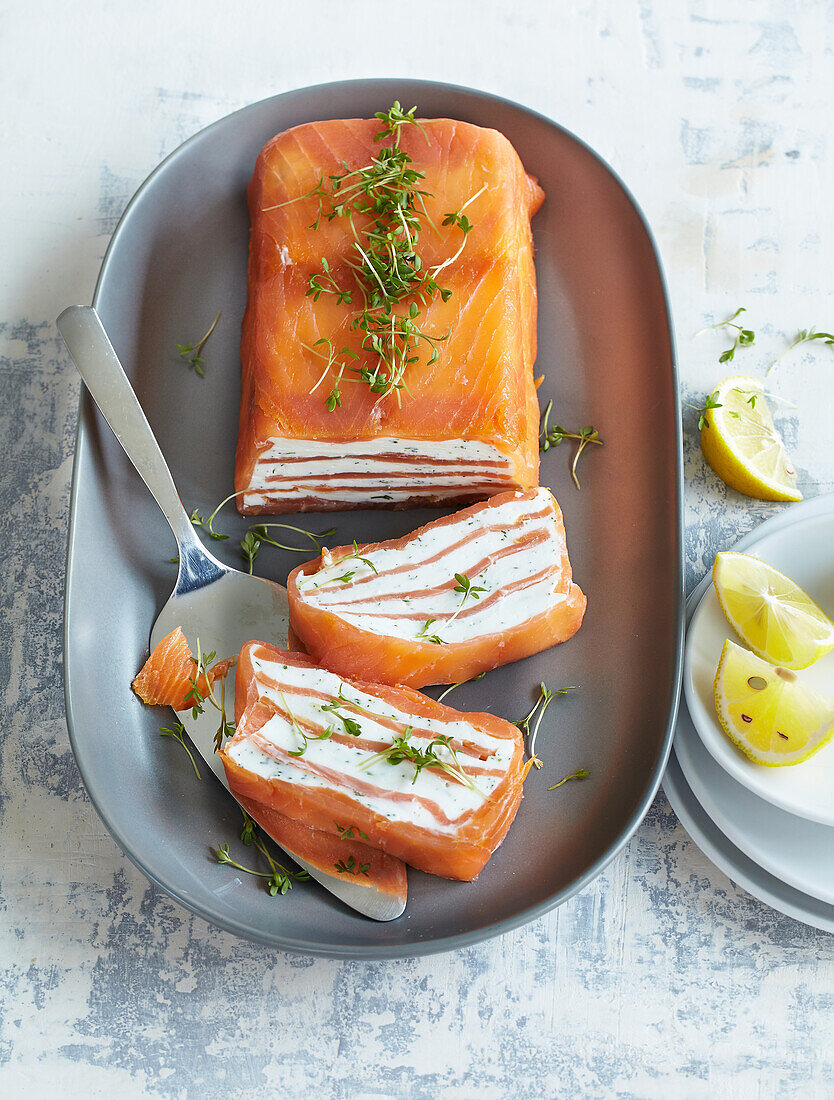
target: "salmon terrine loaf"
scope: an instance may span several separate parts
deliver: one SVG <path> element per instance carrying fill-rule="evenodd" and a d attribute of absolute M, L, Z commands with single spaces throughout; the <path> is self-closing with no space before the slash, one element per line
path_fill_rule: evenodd
<path fill-rule="evenodd" d="M 248 191 L 251 225 L 247 304 L 242 331 L 242 387 L 235 481 L 238 507 L 245 515 L 471 502 L 508 489 L 538 484 L 538 408 L 533 372 L 536 349 L 536 288 L 530 220 L 545 196 L 507 139 L 496 131 L 449 119 L 414 120 L 400 125 L 372 120 L 329 120 L 301 125 L 276 136 L 261 150 Z"/>
<path fill-rule="evenodd" d="M 319 668 L 309 656 L 252 641 L 239 652 L 236 676 L 236 733 L 220 752 L 232 793 L 336 837 L 348 826 L 367 844 L 429 873 L 461 880 L 474 879 L 503 839 L 519 807 L 526 770 L 521 734 L 514 725 L 487 713 L 460 713 L 413 690 L 351 680 Z"/>

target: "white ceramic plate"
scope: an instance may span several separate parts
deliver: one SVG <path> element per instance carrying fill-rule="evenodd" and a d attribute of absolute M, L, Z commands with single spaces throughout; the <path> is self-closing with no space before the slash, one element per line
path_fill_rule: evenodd
<path fill-rule="evenodd" d="M 834 933 L 834 906 L 803 893 L 766 871 L 737 848 L 719 829 L 702 807 L 686 781 L 673 748 L 663 780 L 663 789 L 674 811 L 696 844 L 713 863 L 736 884 L 746 890 L 753 896 L 778 911 L 811 926 Z M 686 720 L 685 707 L 681 707 L 679 713 Z"/>
<path fill-rule="evenodd" d="M 687 632 L 684 672 L 684 691 L 691 718 L 705 748 L 730 777 L 767 802 L 791 814 L 829 826 L 834 826 L 834 743 L 804 763 L 789 767 L 766 768 L 751 763 L 727 738 L 716 718 L 713 697 L 713 682 L 722 647 L 728 637 L 738 641 L 721 610 L 711 582 L 707 579 Z M 752 554 L 775 566 L 805 588 L 827 613 L 834 616 L 834 494 L 790 506 L 739 542 L 733 549 Z M 834 694 L 834 651 L 813 666 L 799 673 L 804 682 Z"/>
<path fill-rule="evenodd" d="M 692 792 L 711 819 L 739 850 L 770 874 L 808 895 L 834 906 L 834 828 L 787 813 L 754 795 L 729 776 L 705 749 L 693 726 L 685 704 L 680 709 L 674 744 L 677 761 Z"/>

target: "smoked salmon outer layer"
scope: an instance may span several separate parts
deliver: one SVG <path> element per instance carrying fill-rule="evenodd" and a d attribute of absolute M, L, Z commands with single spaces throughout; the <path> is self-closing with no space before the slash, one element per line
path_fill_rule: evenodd
<path fill-rule="evenodd" d="M 406 869 L 403 862 L 359 840 L 355 834 L 346 838 L 312 828 L 239 793 L 237 799 L 246 811 L 267 834 L 291 855 L 296 856 L 322 873 L 333 875 L 337 863 L 363 869 L 350 877 L 359 886 L 375 889 L 405 901 L 407 897 L 407 884 Z"/>
<path fill-rule="evenodd" d="M 242 647 L 237 663 L 236 700 L 237 732 L 220 752 L 232 793 L 338 839 L 341 829 L 353 827 L 364 843 L 426 872 L 458 880 L 473 880 L 502 841 L 519 807 L 526 771 L 521 734 L 514 725 L 487 713 L 460 713 L 407 688 L 396 688 L 344 678 L 322 669 L 308 656 L 254 641 Z M 409 759 L 393 765 L 378 756 L 399 736 L 423 752 L 438 736 L 448 736 L 471 789 L 434 766 L 417 772 Z M 435 743 L 435 753 L 446 762 L 454 761 L 447 748 Z M 308 738 L 302 755 L 291 755 L 304 744 L 300 731 Z M 351 723 L 358 724 L 358 737 L 347 731 Z"/>
<path fill-rule="evenodd" d="M 438 283 L 452 291 L 451 299 L 420 305 L 420 329 L 439 338 L 439 358 L 431 365 L 426 344 L 406 372 L 407 389 L 381 398 L 348 372 L 341 380 L 341 406 L 329 411 L 325 401 L 337 376 L 321 357 L 330 339 L 334 352 L 346 347 L 359 356 L 350 365 L 376 367 L 376 356 L 361 347 L 362 333 L 350 331 L 362 298 L 346 260 L 356 255 L 347 218 L 322 219 L 314 230 L 320 200 L 307 194 L 332 174 L 366 166 L 385 143 L 373 141 L 381 126 L 377 120 L 333 120 L 301 125 L 274 137 L 260 152 L 248 191 L 251 225 L 247 304 L 242 327 L 242 387 L 235 481 L 238 508 L 245 514 L 421 506 L 432 503 L 463 503 L 538 483 L 538 406 L 532 370 L 536 351 L 536 285 L 530 220 L 545 196 L 507 139 L 497 131 L 447 119 L 429 119 L 401 129 L 401 144 L 426 179 L 418 186 L 430 192 L 417 246 L 424 268 L 438 267 L 457 253 L 463 237 L 457 226 L 441 227 L 445 215 L 464 206 L 472 227 L 461 255 L 438 274 Z M 337 302 L 335 294 L 307 295 L 311 276 L 323 272 L 323 258 L 339 286 L 352 290 L 353 303 Z"/>
<path fill-rule="evenodd" d="M 459 682 L 566 641 L 580 628 L 587 598 L 572 579 L 561 509 L 547 488 L 504 493 L 426 525 L 405 536 L 383 542 L 325 550 L 319 558 L 295 568 L 287 582 L 292 635 L 315 660 L 341 674 L 377 682 L 412 686 Z M 468 580 L 474 591 L 466 598 L 458 576 Z"/>

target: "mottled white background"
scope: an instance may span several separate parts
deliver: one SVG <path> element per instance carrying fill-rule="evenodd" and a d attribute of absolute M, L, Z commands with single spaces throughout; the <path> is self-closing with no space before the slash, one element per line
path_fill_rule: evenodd
<path fill-rule="evenodd" d="M 685 1097 L 820 1097 L 834 1095 L 834 939 L 759 905 L 707 862 L 660 796 L 633 841 L 598 881 L 555 913 L 498 940 L 442 957 L 370 965 L 290 957 L 242 942 L 186 914 L 142 878 L 107 835 L 84 793 L 67 742 L 61 686 L 61 593 L 78 381 L 55 336 L 54 317 L 67 303 L 90 300 L 100 260 L 125 202 L 156 162 L 197 129 L 243 104 L 296 86 L 353 76 L 424 76 L 475 86 L 514 98 L 559 120 L 601 152 L 629 183 L 655 229 L 670 283 L 685 398 L 698 399 L 719 378 L 719 336 L 692 337 L 705 322 L 745 305 L 758 339 L 738 365 L 759 374 L 798 327 L 834 325 L 833 4 L 824 0 L 420 0 L 293 0 L 4 1 L 0 5 L 0 413 L 4 433 L 0 470 L 0 676 L 6 713 L 0 729 L 0 1095 L 12 1097 L 360 1097 L 491 1098 L 552 1096 Z M 808 496 L 834 488 L 834 351 L 820 348 L 784 362 L 773 385 L 798 405 L 781 420 Z M 693 432 L 693 413 L 685 410 L 687 577 L 690 589 L 719 550 L 780 507 L 742 500 L 705 471 Z"/>

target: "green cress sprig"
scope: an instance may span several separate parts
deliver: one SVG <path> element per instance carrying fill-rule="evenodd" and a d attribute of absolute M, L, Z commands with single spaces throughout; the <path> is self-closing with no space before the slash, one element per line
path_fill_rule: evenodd
<path fill-rule="evenodd" d="M 423 625 L 423 626 L 416 636 L 417 639 L 423 639 L 433 644 L 442 645 L 448 644 L 437 634 L 433 633 L 429 634 L 428 632 L 433 624 L 438 621 L 437 618 L 428 618 Z"/>
<path fill-rule="evenodd" d="M 175 722 L 173 728 L 164 727 L 160 727 L 160 735 L 166 737 L 170 737 L 178 742 L 186 752 L 191 762 L 196 775 L 198 779 L 202 778 L 191 750 L 184 738 L 186 733 L 185 727 L 179 722 Z"/>
<path fill-rule="evenodd" d="M 309 548 L 292 546 L 279 542 L 267 534 L 270 529 L 284 529 L 293 531 L 310 539 L 319 553 L 322 549 L 322 540 L 335 534 L 336 529 L 332 528 L 320 534 L 316 534 L 300 527 L 281 523 L 259 523 L 249 527 L 241 541 L 241 553 L 248 566 L 248 572 L 252 574 L 254 561 L 258 555 L 262 543 L 295 553 L 310 554 Z"/>
<path fill-rule="evenodd" d="M 309 873 L 303 870 L 292 871 L 274 860 L 264 840 L 265 835 L 255 821 L 241 808 L 243 822 L 240 838 L 245 845 L 253 848 L 266 858 L 269 870 L 265 872 L 252 869 L 241 864 L 230 856 L 228 844 L 221 844 L 213 852 L 218 863 L 230 866 L 252 876 L 265 879 L 265 888 L 270 896 L 285 895 L 293 886 L 293 881 L 307 881 L 310 877 Z"/>
<path fill-rule="evenodd" d="M 227 719 L 225 696 L 225 675 L 221 681 L 221 697 L 219 702 L 215 694 L 214 684 L 209 674 L 210 668 L 216 656 L 215 650 L 206 654 L 202 652 L 200 639 L 197 637 L 197 657 L 193 658 L 195 667 L 193 676 L 189 677 L 190 688 L 184 698 L 185 705 L 190 706 L 193 720 L 204 712 L 204 703 L 209 702 L 220 715 L 220 722 L 214 738 L 215 751 L 219 751 L 225 739 L 234 735 L 235 723 Z M 203 677 L 208 687 L 208 694 L 204 695 L 200 687 L 200 677 Z"/>
<path fill-rule="evenodd" d="M 343 694 L 343 685 L 339 684 L 338 698 L 332 698 L 327 704 L 320 704 L 320 709 L 326 713 L 331 713 L 343 723 L 345 733 L 351 736 L 358 737 L 362 735 L 362 729 L 359 722 L 347 715 L 340 713 L 346 706 L 377 720 L 386 721 L 389 716 L 376 712 L 355 701 L 348 698 Z"/>
<path fill-rule="evenodd" d="M 540 726 L 546 710 L 550 703 L 555 697 L 566 694 L 570 691 L 577 689 L 573 686 L 555 689 L 550 689 L 541 681 L 539 687 L 539 694 L 533 706 L 527 716 L 523 719 L 514 723 L 528 739 L 528 756 L 536 768 L 540 770 L 543 765 L 535 751 L 535 744 Z M 537 715 L 535 725 L 531 731 L 530 724 L 532 720 Z"/>
<path fill-rule="evenodd" d="M 321 704 L 320 709 L 324 712 L 331 713 L 342 722 L 346 734 L 356 737 L 361 736 L 362 732 L 361 725 L 354 719 L 338 712 L 346 705 L 353 706 L 357 705 L 341 697 L 340 699 L 332 699 L 328 704 Z"/>
<path fill-rule="evenodd" d="M 587 768 L 581 768 L 574 772 L 565 776 L 552 786 L 547 788 L 548 792 L 554 790 L 560 787 L 567 782 L 575 780 L 583 780 L 589 777 L 591 773 Z"/>
<path fill-rule="evenodd" d="M 797 347 L 805 343 L 821 340 L 828 346 L 834 346 L 834 334 L 822 331 L 818 331 L 812 326 L 808 329 L 803 329 L 799 330 L 795 338 L 788 348 L 773 362 L 766 373 L 768 377 L 779 363 Z"/>
<path fill-rule="evenodd" d="M 301 745 L 296 750 L 288 750 L 288 755 L 295 757 L 299 757 L 305 754 L 310 741 L 327 740 L 333 735 L 334 731 L 333 726 L 328 726 L 320 735 L 308 735 L 301 727 L 291 709 L 283 693 L 279 691 L 278 695 L 289 719 L 291 727 L 301 741 Z"/>
<path fill-rule="evenodd" d="M 548 423 L 553 403 L 550 399 L 545 409 L 542 418 L 539 435 L 539 444 L 541 452 L 546 452 L 552 447 L 558 446 L 566 439 L 576 440 L 579 444 L 572 460 L 570 468 L 571 476 L 576 488 L 581 489 L 577 474 L 577 466 L 582 453 L 589 444 L 604 445 L 598 433 L 592 426 L 584 427 L 575 432 L 566 429 L 558 425 L 551 428 Z"/>
<path fill-rule="evenodd" d="M 314 393 L 332 370 L 337 368 L 336 378 L 325 401 L 328 411 L 332 412 L 341 405 L 342 392 L 340 386 L 345 370 L 349 368 L 349 364 L 338 359 L 339 355 L 355 360 L 359 358 L 349 347 L 343 347 L 338 353 L 329 339 L 322 337 L 311 346 L 302 344 L 304 348 L 325 361 L 325 366 L 318 380 L 310 390 L 310 394 Z M 326 354 L 315 349 L 320 346 L 324 346 L 328 349 Z M 338 300 L 351 301 L 342 297 Z"/>
<path fill-rule="evenodd" d="M 717 401 L 717 389 L 711 394 L 707 395 L 704 405 L 699 407 L 683 400 L 683 405 L 696 411 L 699 415 L 697 426 L 698 430 L 709 429 L 710 425 L 707 412 L 714 409 L 722 408 L 723 404 Z M 744 397 L 746 393 L 745 403 L 750 406 L 751 410 L 755 410 L 757 400 L 760 395 L 749 390 L 744 390 L 735 386 L 731 392 L 736 393 Z M 740 414 L 734 410 L 728 410 L 730 416 L 736 419 L 740 419 Z M 792 404 L 772 394 L 768 394 L 787 404 Z"/>
<path fill-rule="evenodd" d="M 699 431 L 709 427 L 709 423 L 706 414 L 709 410 L 723 407 L 722 403 L 716 401 L 717 390 L 707 396 L 704 405 L 700 407 L 684 401 L 683 405 L 694 410 L 699 414 L 698 427 Z"/>
<path fill-rule="evenodd" d="M 370 757 L 359 766 L 359 770 L 367 770 L 381 760 L 395 766 L 407 760 L 414 765 L 414 775 L 411 783 L 415 783 L 421 772 L 428 767 L 440 769 L 450 775 L 463 785 L 481 794 L 482 793 L 460 764 L 455 751 L 451 746 L 451 738 L 447 735 L 440 735 L 434 739 L 422 750 L 410 742 L 412 727 L 408 725 L 401 736 L 393 738 L 391 745 Z M 451 764 L 437 756 L 436 747 L 445 747 L 453 760 Z"/>
<path fill-rule="evenodd" d="M 745 307 L 739 307 L 732 316 L 727 319 L 705 327 L 698 332 L 696 336 L 708 331 L 721 328 L 729 328 L 735 330 L 735 334 L 732 346 L 722 352 L 718 359 L 720 363 L 733 361 L 737 348 L 750 346 L 754 344 L 755 338 L 755 332 L 735 322 L 737 318 L 746 311 Z"/>
<path fill-rule="evenodd" d="M 336 527 L 318 534 L 294 525 L 276 522 L 251 524 L 240 543 L 241 555 L 248 566 L 249 575 L 253 574 L 253 564 L 258 555 L 262 543 L 295 553 L 310 554 L 310 548 L 287 545 L 271 537 L 268 532 L 274 529 L 288 530 L 299 534 L 310 540 L 317 551 L 321 554 L 323 541 L 336 534 Z M 190 520 L 195 527 L 204 528 L 213 540 L 226 540 L 229 536 L 214 530 L 214 521 L 221 509 L 230 501 L 249 490 L 241 490 L 229 495 L 220 502 L 208 518 L 204 519 L 196 508 L 191 512 Z M 177 557 L 170 559 L 173 563 L 180 561 Z"/>
<path fill-rule="evenodd" d="M 196 343 L 177 344 L 178 353 L 181 358 L 186 359 L 191 367 L 199 377 L 205 377 L 205 361 L 202 355 L 203 349 L 211 336 L 221 316 L 222 312 L 218 311 L 207 331 Z"/>
<path fill-rule="evenodd" d="M 480 598 L 481 593 L 488 591 L 486 587 L 474 585 L 467 575 L 456 573 L 453 578 L 457 583 L 453 586 L 453 591 L 461 594 L 461 601 L 453 614 L 442 623 L 441 629 L 445 629 L 456 619 L 463 609 L 468 599 L 476 600 Z M 434 623 L 438 621 L 437 618 L 428 618 L 416 636 L 417 639 L 423 639 L 434 644 L 442 645 L 447 644 L 437 633 L 428 634 L 429 630 Z"/>
<path fill-rule="evenodd" d="M 345 827 L 334 822 L 335 827 L 339 833 L 339 838 L 345 840 L 354 839 L 356 835 L 365 840 L 369 840 L 368 835 L 354 825 Z"/>
<path fill-rule="evenodd" d="M 334 867 L 339 874 L 363 875 L 369 878 L 370 863 L 357 863 L 354 856 L 350 855 L 346 862 L 341 859 L 334 863 Z"/>
<path fill-rule="evenodd" d="M 443 692 L 438 696 L 436 701 L 439 703 L 452 691 L 466 683 L 473 682 L 481 679 L 486 675 L 486 671 L 479 674 L 469 679 L 471 680 L 454 683 L 445 688 Z"/>

